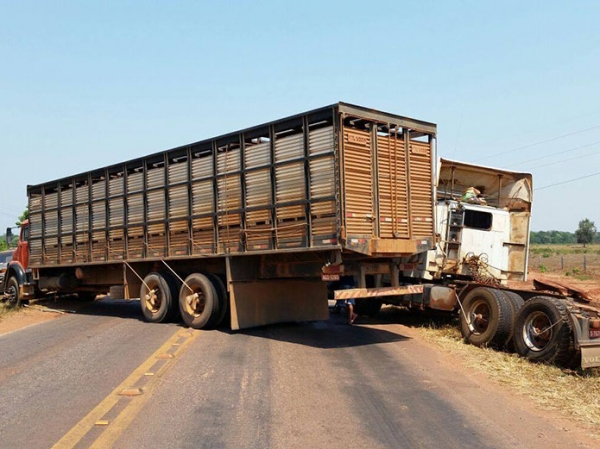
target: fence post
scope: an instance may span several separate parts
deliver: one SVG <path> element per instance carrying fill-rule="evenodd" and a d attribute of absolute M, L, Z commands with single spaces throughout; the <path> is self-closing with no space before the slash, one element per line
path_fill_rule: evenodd
<path fill-rule="evenodd" d="M 584 253 L 583 258 L 583 272 L 586 273 L 587 265 L 586 260 L 586 256 Z"/>
<path fill-rule="evenodd" d="M 564 270 L 564 256 L 561 255 L 561 270 Z"/>

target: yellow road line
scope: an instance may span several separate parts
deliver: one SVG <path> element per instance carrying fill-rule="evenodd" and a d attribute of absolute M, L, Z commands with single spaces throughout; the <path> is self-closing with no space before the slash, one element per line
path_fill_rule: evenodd
<path fill-rule="evenodd" d="M 158 382 L 163 374 L 172 366 L 178 355 L 180 355 L 198 335 L 198 331 L 189 330 L 184 333 L 178 331 L 134 371 L 100 403 L 54 445 L 52 449 L 70 449 L 76 446 L 98 422 L 104 422 L 103 417 L 121 400 L 130 400 L 129 404 L 122 410 L 116 418 L 111 421 L 91 447 L 110 447 L 129 425 L 142 408 L 151 391 Z M 130 388 L 143 377 L 149 378 L 146 374 L 156 363 L 160 363 L 160 355 L 165 354 L 168 350 L 173 348 L 173 343 L 183 340 L 173 353 L 174 358 L 165 360 L 163 365 L 157 370 L 143 389 L 144 394 L 129 399 L 119 395 L 124 390 Z"/>

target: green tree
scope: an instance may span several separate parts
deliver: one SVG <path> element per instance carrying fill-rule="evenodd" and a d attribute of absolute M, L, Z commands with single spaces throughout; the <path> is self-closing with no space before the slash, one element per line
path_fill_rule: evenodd
<path fill-rule="evenodd" d="M 18 222 L 14 223 L 17 225 L 15 226 L 21 226 L 22 222 L 23 222 L 29 218 L 29 209 L 28 207 L 24 210 L 23 214 L 18 217 Z"/>
<path fill-rule="evenodd" d="M 597 232 L 594 222 L 593 222 L 586 218 L 586 219 L 579 221 L 579 228 L 575 232 L 576 237 L 577 239 L 577 243 L 581 243 L 585 246 L 593 241 L 595 236 Z"/>

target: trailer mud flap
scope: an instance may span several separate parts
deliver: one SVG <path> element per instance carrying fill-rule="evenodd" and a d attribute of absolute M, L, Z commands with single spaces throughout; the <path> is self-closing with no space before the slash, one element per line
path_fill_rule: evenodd
<path fill-rule="evenodd" d="M 587 347 L 583 346 L 581 348 L 581 366 L 583 369 L 595 367 L 600 367 L 600 346 Z"/>
<path fill-rule="evenodd" d="M 281 322 L 308 321 L 327 320 L 329 315 L 326 284 L 320 281 L 298 280 L 270 280 L 268 281 L 252 281 L 248 282 L 240 281 L 230 283 L 231 326 L 232 330 L 237 330 Z"/>

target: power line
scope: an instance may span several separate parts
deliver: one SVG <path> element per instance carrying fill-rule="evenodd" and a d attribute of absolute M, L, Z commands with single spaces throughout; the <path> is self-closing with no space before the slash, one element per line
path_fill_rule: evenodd
<path fill-rule="evenodd" d="M 506 166 L 508 167 L 512 167 L 539 160 L 566 153 L 589 147 L 596 145 L 600 143 L 600 141 L 597 141 L 590 144 L 580 146 L 576 147 L 566 150 L 553 153 L 543 156 L 535 158 L 534 158 Z"/>
<path fill-rule="evenodd" d="M 572 182 L 583 179 L 589 178 L 595 176 L 600 175 L 600 171 L 595 173 L 576 178 L 544 186 L 539 188 L 535 188 L 534 190 L 537 191 L 556 186 Z"/>
<path fill-rule="evenodd" d="M 524 149 L 551 142 L 567 137 L 571 136 L 592 130 L 600 128 L 600 124 L 592 127 L 582 130 L 566 134 L 555 137 L 541 141 L 526 145 L 506 151 L 490 155 L 475 160 L 472 162 L 477 162 L 483 160 L 506 154 L 515 152 Z"/>
<path fill-rule="evenodd" d="M 582 155 L 577 156 L 570 158 L 557 161 L 541 165 L 535 166 L 530 168 L 530 170 L 541 168 L 553 165 L 560 163 L 569 161 L 595 155 L 600 154 L 600 152 L 592 152 L 594 153 L 589 153 Z"/>

